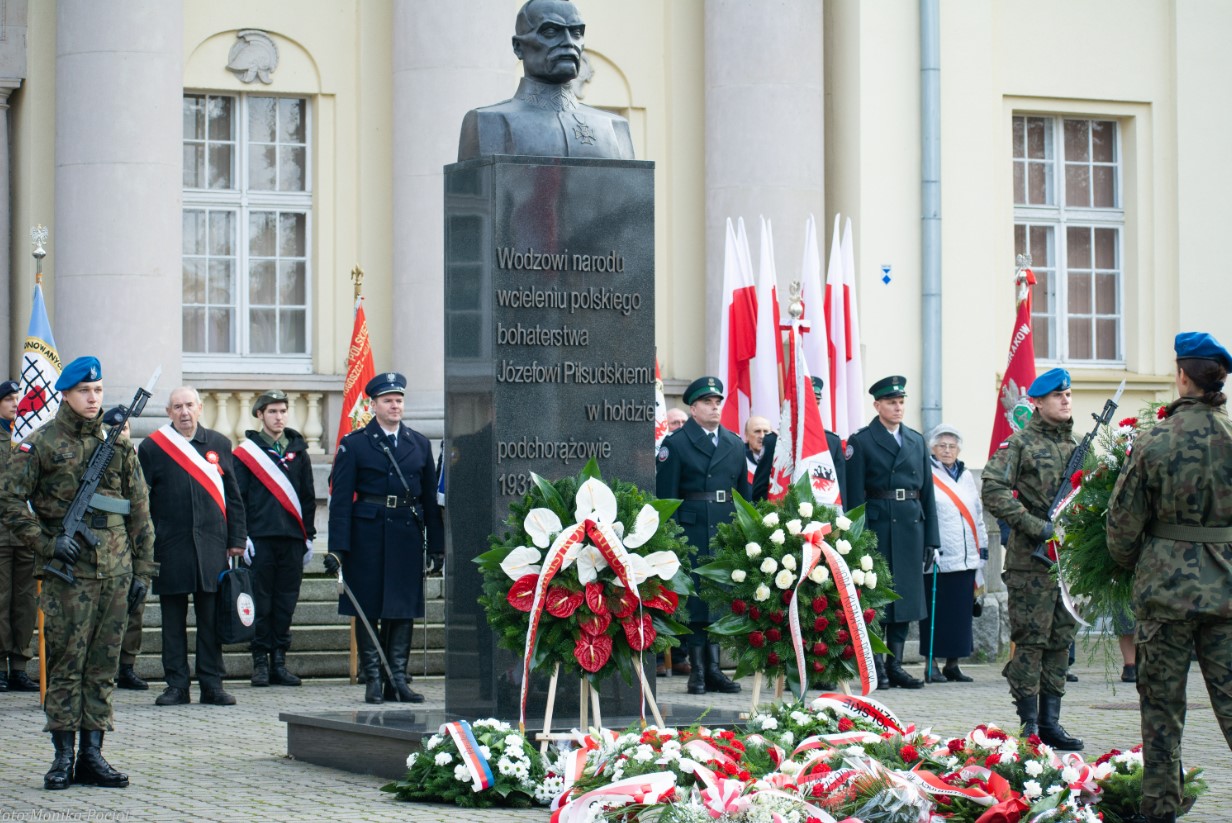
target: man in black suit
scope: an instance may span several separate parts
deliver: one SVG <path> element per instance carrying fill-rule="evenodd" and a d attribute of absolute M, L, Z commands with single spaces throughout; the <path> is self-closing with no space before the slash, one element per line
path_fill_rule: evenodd
<path fill-rule="evenodd" d="M 902 424 L 905 402 L 905 376 L 891 376 L 875 382 L 870 390 L 878 416 L 848 439 L 846 454 L 847 487 L 843 496 L 848 510 L 865 503 L 867 524 L 877 535 L 878 549 L 888 560 L 899 599 L 886 607 L 885 638 L 892 657 L 877 669 L 881 687 L 921 688 L 924 682 L 909 675 L 900 665 L 909 625 L 927 614 L 923 572 L 940 543 L 928 451 L 922 435 Z"/>
<path fill-rule="evenodd" d="M 665 439 L 657 454 L 656 491 L 658 498 L 683 500 L 673 516 L 684 529 L 687 540 L 699 550 L 699 564 L 711 554 L 710 541 L 716 533 L 718 524 L 730 520 L 734 513 L 733 489 L 747 499 L 751 496 L 744 456 L 744 444 L 737 435 L 720 426 L 724 386 L 717 378 L 708 376 L 692 381 L 682 397 L 690 409 L 691 419 Z M 718 644 L 708 642 L 707 629 L 713 617 L 704 601 L 695 595 L 688 602 L 690 624 L 689 653 L 691 668 L 687 689 L 689 694 L 705 694 L 707 690 L 728 693 L 740 692 L 740 686 L 729 679 L 720 669 L 720 650 Z"/>
<path fill-rule="evenodd" d="M 754 502 L 767 499 L 775 451 L 777 447 L 777 433 L 770 431 L 764 435 L 762 454 L 751 481 Z M 844 508 L 851 508 L 847 502 L 847 475 L 841 440 L 837 434 L 828 430 L 824 430 L 828 449 L 834 462 L 835 476 L 839 486 L 840 499 Z M 815 400 L 820 405 L 822 401 L 822 394 L 824 387 L 824 380 L 819 377 L 811 377 Z"/>

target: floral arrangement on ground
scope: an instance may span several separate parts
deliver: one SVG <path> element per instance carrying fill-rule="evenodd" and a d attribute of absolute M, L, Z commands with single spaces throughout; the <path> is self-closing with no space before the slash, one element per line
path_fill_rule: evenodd
<path fill-rule="evenodd" d="M 782 501 L 751 503 L 735 494 L 735 515 L 730 523 L 720 524 L 713 544 L 714 560 L 695 569 L 701 580 L 701 595 L 715 608 L 727 613 L 708 629 L 735 658 L 737 678 L 757 671 L 772 679 L 783 673 L 793 691 L 802 695 L 796 648 L 804 650 L 806 688 L 852 679 L 859 681 L 860 637 L 866 635 L 871 652 L 888 651 L 874 631 L 884 606 L 897 598 L 886 559 L 876 550 L 876 534 L 865 527 L 863 506 L 845 514 L 815 502 L 807 475 L 791 486 Z"/>
<path fill-rule="evenodd" d="M 943 819 L 957 823 L 1029 823 L 1102 820 L 1109 823 L 1133 820 L 1142 797 L 1142 746 L 1125 751 L 1113 750 L 1089 762 L 1077 753 L 1057 753 L 1034 736 L 1020 737 L 990 724 L 980 724 L 961 737 L 946 739 L 903 721 L 875 700 L 827 692 L 809 703 L 783 703 L 758 709 L 742 729 L 692 727 L 575 731 L 572 738 L 543 755 L 506 724 L 490 720 L 447 724 L 408 760 L 407 778 L 382 787 L 404 800 L 453 802 L 464 806 L 533 804 L 552 807 L 554 823 L 573 823 L 606 819 L 645 823 L 770 823 L 822 823 L 875 820 L 908 823 Z M 1184 777 L 1185 810 L 1207 789 L 1200 768 L 1190 768 Z"/>
<path fill-rule="evenodd" d="M 655 500 L 633 485 L 617 480 L 605 485 L 596 462 L 591 460 L 578 476 L 551 481 L 532 473 L 534 489 L 521 500 L 512 502 L 504 534 L 491 537 L 491 549 L 474 560 L 483 576 L 484 593 L 480 599 L 500 645 L 529 660 L 533 671 L 550 675 L 557 664 L 596 683 L 617 670 L 631 683 L 643 653 L 657 653 L 680 644 L 676 637 L 689 629 L 674 618 L 682 600 L 694 591 L 687 563 L 691 549 L 671 516 L 681 501 Z"/>

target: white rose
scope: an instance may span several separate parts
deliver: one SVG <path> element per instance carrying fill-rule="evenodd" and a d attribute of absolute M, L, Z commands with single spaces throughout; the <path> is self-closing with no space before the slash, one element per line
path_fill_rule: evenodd
<path fill-rule="evenodd" d="M 823 565 L 818 565 L 810 572 L 809 577 L 814 583 L 820 585 L 825 583 L 829 577 L 829 572 L 827 567 Z"/>
<path fill-rule="evenodd" d="M 787 522 L 786 525 L 788 532 L 794 536 L 799 535 L 803 527 L 802 521 L 798 519 L 794 519 Z"/>
<path fill-rule="evenodd" d="M 762 584 L 757 587 L 757 588 L 754 594 L 754 600 L 758 602 L 763 602 L 769 599 L 770 595 L 770 590 L 766 585 Z"/>
<path fill-rule="evenodd" d="M 777 513 L 771 512 L 764 517 L 762 521 L 763 525 L 767 527 L 771 527 L 777 526 L 779 522 L 779 518 Z"/>
<path fill-rule="evenodd" d="M 852 525 L 852 521 L 848 518 L 840 514 L 835 520 L 835 525 L 839 531 L 849 531 Z"/>
<path fill-rule="evenodd" d="M 1033 777 L 1037 777 L 1043 772 L 1044 768 L 1042 764 L 1035 760 L 1029 760 L 1024 765 L 1024 769 L 1028 776 Z"/>
<path fill-rule="evenodd" d="M 1042 792 L 1042 788 L 1038 781 L 1033 780 L 1029 780 L 1024 783 L 1024 796 L 1029 799 L 1033 800 L 1041 796 Z"/>
<path fill-rule="evenodd" d="M 778 569 L 778 564 L 775 559 L 771 557 L 767 557 L 762 562 L 760 566 L 760 571 L 765 574 L 774 574 Z"/>
<path fill-rule="evenodd" d="M 435 757 L 435 764 L 439 766 L 447 765 L 453 760 L 452 755 L 448 752 L 440 752 Z"/>
<path fill-rule="evenodd" d="M 795 575 L 787 569 L 783 569 L 775 576 L 775 585 L 781 590 L 785 590 L 791 587 L 795 579 Z"/>
<path fill-rule="evenodd" d="M 812 517 L 814 510 L 812 503 L 805 501 L 800 504 L 798 508 L 799 514 L 806 519 Z"/>
<path fill-rule="evenodd" d="M 797 568 L 797 561 L 793 555 L 787 555 L 783 557 L 781 561 L 783 568 L 793 571 Z"/>
<path fill-rule="evenodd" d="M 738 583 L 746 581 L 747 573 L 744 569 L 736 569 L 731 572 L 731 580 Z"/>
<path fill-rule="evenodd" d="M 769 537 L 770 541 L 775 544 L 782 546 L 785 542 L 785 537 L 784 532 L 780 529 L 776 529 Z"/>
<path fill-rule="evenodd" d="M 865 555 L 860 558 L 860 567 L 864 572 L 872 571 L 874 566 L 874 562 L 870 555 Z"/>
<path fill-rule="evenodd" d="M 835 550 L 839 552 L 840 555 L 846 556 L 852 549 L 850 542 L 845 539 L 841 538 L 836 541 L 834 546 Z"/>
<path fill-rule="evenodd" d="M 874 572 L 869 572 L 864 577 L 864 585 L 871 589 L 877 589 L 877 574 Z"/>
<path fill-rule="evenodd" d="M 758 557 L 762 553 L 762 549 L 758 543 L 754 542 L 750 542 L 746 544 L 745 549 L 746 554 L 750 559 Z"/>
<path fill-rule="evenodd" d="M 865 573 L 859 569 L 855 569 L 850 572 L 852 580 L 857 586 L 861 586 L 865 584 Z"/>

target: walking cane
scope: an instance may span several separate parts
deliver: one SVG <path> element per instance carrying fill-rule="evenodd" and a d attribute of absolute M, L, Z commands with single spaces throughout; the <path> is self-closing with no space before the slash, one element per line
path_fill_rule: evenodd
<path fill-rule="evenodd" d="M 934 643 L 936 620 L 936 604 L 938 564 L 938 552 L 934 548 L 933 561 L 933 573 L 930 615 L 929 648 L 928 659 L 925 678 L 926 682 L 932 682 Z"/>

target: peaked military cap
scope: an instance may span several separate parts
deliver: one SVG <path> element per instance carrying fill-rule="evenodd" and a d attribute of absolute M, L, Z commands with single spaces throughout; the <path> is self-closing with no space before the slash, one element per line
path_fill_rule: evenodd
<path fill-rule="evenodd" d="M 0 400 L 10 395 L 18 393 L 20 390 L 20 386 L 18 382 L 13 380 L 6 380 L 0 383 Z"/>
<path fill-rule="evenodd" d="M 117 425 L 123 416 L 123 406 L 116 406 L 107 410 L 103 415 L 102 421 L 104 425 L 109 427 Z M 130 418 L 135 417 L 140 415 L 131 415 Z"/>
<path fill-rule="evenodd" d="M 698 378 L 688 385 L 684 393 L 683 400 L 686 405 L 691 405 L 701 399 L 711 396 L 724 397 L 724 387 L 722 381 L 712 376 L 704 376 Z"/>
<path fill-rule="evenodd" d="M 102 372 L 99 360 L 92 356 L 81 356 L 70 362 L 63 370 L 55 385 L 55 389 L 62 392 L 71 389 L 81 382 L 94 382 L 102 379 Z"/>
<path fill-rule="evenodd" d="M 1062 368 L 1053 368 L 1038 376 L 1032 383 L 1027 391 L 1028 396 L 1034 398 L 1041 398 L 1055 391 L 1063 391 L 1071 388 L 1071 378 L 1069 372 Z"/>
<path fill-rule="evenodd" d="M 1232 356 L 1211 334 L 1200 332 L 1184 332 L 1176 335 L 1174 347 L 1178 359 L 1201 359 L 1214 361 L 1220 363 L 1227 370 L 1232 371 Z"/>
<path fill-rule="evenodd" d="M 814 394 L 818 396 L 824 391 L 825 383 L 823 378 L 816 376 L 811 376 L 810 380 Z"/>
<path fill-rule="evenodd" d="M 404 375 L 394 372 L 379 373 L 366 384 L 364 392 L 371 398 L 375 398 L 381 395 L 391 393 L 405 394 L 407 380 Z"/>
<path fill-rule="evenodd" d="M 870 388 L 869 392 L 875 400 L 890 398 L 906 397 L 905 385 L 907 381 L 904 376 L 895 375 L 883 378 L 874 383 Z"/>
<path fill-rule="evenodd" d="M 272 389 L 264 392 L 255 399 L 252 409 L 252 416 L 257 417 L 260 412 L 267 406 L 276 402 L 288 402 L 286 393 L 280 390 Z"/>

